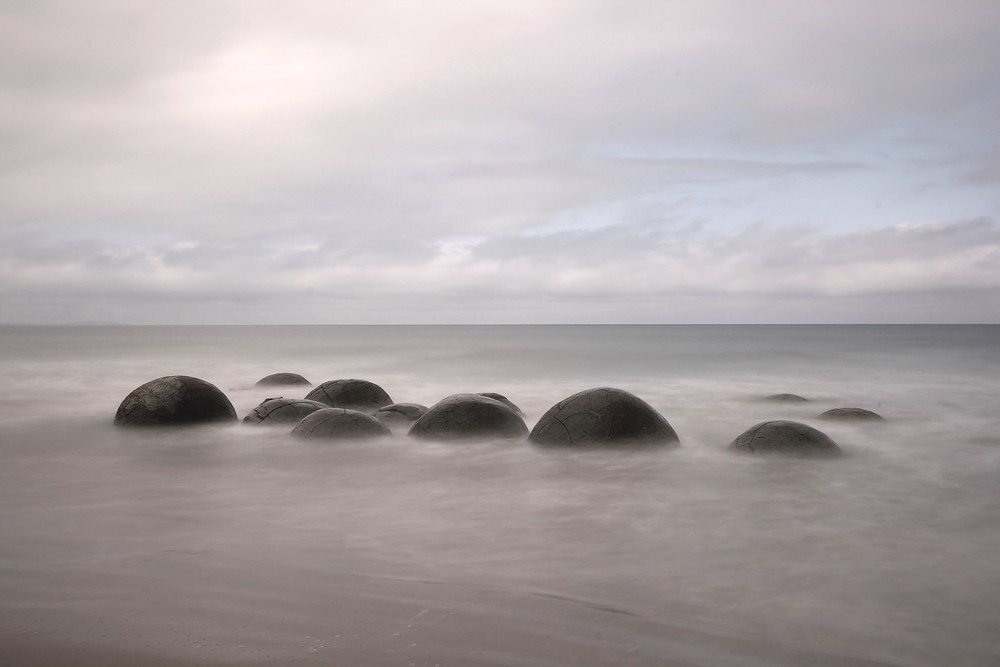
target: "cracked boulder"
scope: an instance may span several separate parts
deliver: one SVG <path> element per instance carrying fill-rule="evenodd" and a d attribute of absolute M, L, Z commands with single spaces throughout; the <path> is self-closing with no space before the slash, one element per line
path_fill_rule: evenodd
<path fill-rule="evenodd" d="M 845 408 L 837 408 L 826 411 L 818 416 L 820 419 L 843 421 L 875 421 L 880 422 L 885 421 L 883 417 L 876 413 L 865 409 L 854 407 L 847 407 Z"/>
<path fill-rule="evenodd" d="M 325 407 L 308 415 L 297 424 L 291 432 L 293 436 L 310 439 L 328 439 L 332 440 L 361 439 L 390 435 L 391 433 L 387 426 L 369 414 L 351 409 Z"/>
<path fill-rule="evenodd" d="M 478 394 L 457 394 L 448 397 L 433 406 L 415 422 L 409 431 L 409 435 L 425 439 L 448 440 L 460 440 L 502 438 L 523 438 L 528 434 L 528 430 L 522 418 L 503 402 Z"/>
<path fill-rule="evenodd" d="M 339 379 L 324 382 L 307 394 L 306 399 L 318 401 L 329 406 L 355 410 L 372 414 L 382 407 L 392 404 L 392 400 L 386 392 L 378 385 L 368 381 L 359 379 Z"/>
<path fill-rule="evenodd" d="M 428 408 L 423 405 L 412 403 L 394 403 L 381 408 L 373 415 L 392 429 L 396 429 L 402 431 L 408 431 L 412 424 L 427 412 Z"/>
<path fill-rule="evenodd" d="M 294 373 L 282 372 L 272 374 L 260 379 L 254 386 L 311 386 L 311 383 L 301 375 Z"/>
<path fill-rule="evenodd" d="M 257 425 L 280 425 L 297 423 L 312 412 L 330 407 L 317 401 L 302 399 L 292 399 L 279 397 L 265 399 L 262 403 L 247 414 L 242 421 L 246 424 Z"/>
<path fill-rule="evenodd" d="M 730 445 L 732 450 L 753 454 L 779 454 L 809 457 L 830 457 L 839 456 L 842 452 L 839 446 L 826 434 L 808 425 L 793 421 L 773 420 L 759 423 L 749 429 L 735 439 Z"/>
<path fill-rule="evenodd" d="M 603 387 L 583 391 L 566 398 L 550 408 L 539 420 L 531 432 L 529 439 L 539 445 L 582 447 L 615 447 L 677 444 L 679 440 L 675 431 L 663 416 L 643 400 L 628 392 L 620 389 Z"/>
<path fill-rule="evenodd" d="M 119 406 L 113 421 L 117 425 L 167 426 L 201 424 L 236 421 L 237 417 L 234 407 L 226 395 L 214 385 L 199 378 L 178 375 L 158 378 L 141 385 L 128 394 Z"/>
<path fill-rule="evenodd" d="M 520 408 L 505 396 L 494 392 L 480 392 L 479 395 L 496 400 L 508 406 L 517 414 L 523 416 L 523 413 Z"/>
<path fill-rule="evenodd" d="M 765 397 L 764 401 L 787 403 L 800 403 L 809 402 L 809 399 L 803 397 L 795 394 L 785 393 L 779 393 L 781 394 L 776 394 Z"/>

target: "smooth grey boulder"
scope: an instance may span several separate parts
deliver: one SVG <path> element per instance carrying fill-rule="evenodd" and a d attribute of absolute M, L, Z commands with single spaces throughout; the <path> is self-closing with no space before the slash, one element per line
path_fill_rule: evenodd
<path fill-rule="evenodd" d="M 779 402 L 798 403 L 809 402 L 809 399 L 803 397 L 795 394 L 785 393 L 781 393 L 768 396 L 763 400 L 774 402 Z"/>
<path fill-rule="evenodd" d="M 478 394 L 455 394 L 444 399 L 433 406 L 413 424 L 409 431 L 410 436 L 426 439 L 449 440 L 461 440 L 499 438 L 523 438 L 528 434 L 528 430 L 522 418 L 504 403 Z"/>
<path fill-rule="evenodd" d="M 826 434 L 808 425 L 793 421 L 773 420 L 756 424 L 736 438 L 730 445 L 731 449 L 752 454 L 780 454 L 796 456 L 829 457 L 842 455 L 840 447 Z"/>
<path fill-rule="evenodd" d="M 520 408 L 505 396 L 494 392 L 480 392 L 479 395 L 496 400 L 506 405 L 519 415 L 523 416 L 523 413 Z"/>
<path fill-rule="evenodd" d="M 236 421 L 237 417 L 234 407 L 226 395 L 213 384 L 195 377 L 177 375 L 158 378 L 141 385 L 128 394 L 119 406 L 114 419 L 115 425 L 167 426 L 201 424 Z"/>
<path fill-rule="evenodd" d="M 368 381 L 359 379 L 339 379 L 324 382 L 308 393 L 305 398 L 318 401 L 332 407 L 337 407 L 365 412 L 370 414 L 376 412 L 379 408 L 392 404 L 392 400 L 386 392 L 378 385 Z"/>
<path fill-rule="evenodd" d="M 363 439 L 391 435 L 390 431 L 387 426 L 370 415 L 359 411 L 341 408 L 323 408 L 308 415 L 297 424 L 290 433 L 294 436 L 302 438 L 342 440 L 353 439 Z"/>
<path fill-rule="evenodd" d="M 675 431 L 663 416 L 643 400 L 624 390 L 606 387 L 600 387 L 581 391 L 552 406 L 539 420 L 530 433 L 529 440 L 539 445 L 581 447 L 621 447 L 677 444 L 679 439 Z"/>
<path fill-rule="evenodd" d="M 242 421 L 246 424 L 259 425 L 280 425 L 297 423 L 306 416 L 318 410 L 327 408 L 328 406 L 317 401 L 278 397 L 265 399 L 262 403 L 248 413 Z"/>
<path fill-rule="evenodd" d="M 394 403 L 381 408 L 373 415 L 392 429 L 408 430 L 416 420 L 425 414 L 429 409 L 425 406 L 420 404 L 410 403 Z"/>
<path fill-rule="evenodd" d="M 818 415 L 818 418 L 829 420 L 846 421 L 876 421 L 880 422 L 885 421 L 882 416 L 874 412 L 865 409 L 854 407 L 847 407 L 845 408 L 835 408 Z"/>
<path fill-rule="evenodd" d="M 254 386 L 311 386 L 312 383 L 301 375 L 294 373 L 282 372 L 272 374 L 260 379 Z"/>

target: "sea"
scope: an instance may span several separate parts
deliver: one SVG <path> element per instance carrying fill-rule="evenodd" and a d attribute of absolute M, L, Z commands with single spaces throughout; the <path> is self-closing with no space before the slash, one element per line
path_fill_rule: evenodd
<path fill-rule="evenodd" d="M 1000 325 L 641 325 L 484 326 L 2 326 L 0 337 L 0 664 L 92 664 L 263 665 L 1000 665 Z M 499 392 L 521 407 L 529 429 L 550 406 L 580 390 L 608 386 L 630 391 L 661 412 L 681 437 L 678 448 L 573 450 L 540 448 L 525 440 L 441 442 L 412 439 L 405 434 L 359 442 L 297 440 L 284 428 L 234 424 L 178 428 L 119 428 L 111 423 L 119 403 L 135 387 L 165 374 L 197 376 L 220 387 L 242 417 L 267 397 L 303 397 L 309 388 L 259 388 L 254 382 L 276 371 L 300 373 L 313 383 L 354 377 L 378 383 L 396 401 L 430 405 L 455 392 Z M 727 446 L 743 431 L 769 418 L 799 421 L 820 429 L 841 445 L 843 458 L 820 460 L 734 454 Z M 862 407 L 884 416 L 885 423 L 827 423 L 817 415 L 837 407 Z M 776 393 L 797 393 L 809 402 L 780 404 L 762 399 Z"/>

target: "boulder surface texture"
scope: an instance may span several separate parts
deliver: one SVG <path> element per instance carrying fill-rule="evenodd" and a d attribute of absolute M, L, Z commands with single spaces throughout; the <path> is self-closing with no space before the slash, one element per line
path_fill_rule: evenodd
<path fill-rule="evenodd" d="M 809 399 L 803 397 L 795 394 L 784 393 L 767 396 L 764 400 L 775 402 L 785 402 L 796 403 L 809 402 Z"/>
<path fill-rule="evenodd" d="M 522 418 L 509 407 L 500 401 L 477 394 L 458 394 L 447 397 L 433 406 L 410 427 L 409 435 L 419 438 L 445 440 L 460 440 L 498 438 L 523 438 L 528 434 L 528 430 Z"/>
<path fill-rule="evenodd" d="M 303 399 L 292 399 L 280 397 L 266 399 L 258 406 L 249 412 L 242 421 L 247 424 L 279 425 L 296 423 L 311 413 L 329 406 L 319 402 Z"/>
<path fill-rule="evenodd" d="M 624 390 L 606 387 L 601 387 L 582 391 L 563 400 L 551 407 L 537 422 L 529 437 L 532 442 L 542 445 L 584 447 L 617 447 L 676 444 L 679 440 L 675 431 L 663 416 L 643 400 Z"/>
<path fill-rule="evenodd" d="M 411 427 L 413 423 L 427 412 L 428 408 L 424 405 L 412 403 L 394 403 L 381 408 L 376 412 L 374 416 L 391 428 L 399 428 L 407 430 Z"/>
<path fill-rule="evenodd" d="M 519 415 L 524 415 L 520 408 L 505 396 L 494 392 L 480 392 L 479 395 L 496 400 L 506 405 Z"/>
<path fill-rule="evenodd" d="M 339 379 L 324 382 L 308 393 L 305 398 L 318 401 L 332 407 L 337 407 L 373 413 L 382 407 L 394 403 L 388 394 L 378 385 L 368 381 L 359 379 Z"/>
<path fill-rule="evenodd" d="M 362 439 L 390 435 L 390 431 L 387 426 L 370 415 L 359 411 L 341 408 L 323 408 L 308 415 L 297 424 L 291 432 L 293 436 L 304 438 L 329 439 L 333 440 Z"/>
<path fill-rule="evenodd" d="M 114 418 L 114 423 L 118 425 L 186 425 L 233 421 L 237 419 L 235 409 L 226 395 L 213 384 L 195 377 L 178 375 L 158 378 L 139 386 L 126 396 L 120 405 Z"/>
<path fill-rule="evenodd" d="M 735 439 L 730 445 L 730 449 L 755 454 L 769 454 L 773 453 L 800 456 L 832 457 L 842 454 L 840 447 L 826 434 L 808 425 L 793 421 L 773 420 L 759 423 L 749 429 Z"/>
<path fill-rule="evenodd" d="M 827 411 L 819 415 L 819 418 L 823 419 L 843 421 L 884 421 L 883 417 L 876 413 L 865 409 L 853 407 L 848 407 L 844 408 L 835 408 Z"/>
<path fill-rule="evenodd" d="M 272 374 L 260 379 L 255 386 L 311 386 L 311 383 L 301 375 L 294 373 L 282 372 Z"/>

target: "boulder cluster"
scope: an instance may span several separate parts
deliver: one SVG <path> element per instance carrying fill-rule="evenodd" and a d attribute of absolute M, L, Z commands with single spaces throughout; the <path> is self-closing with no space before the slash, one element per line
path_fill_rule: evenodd
<path fill-rule="evenodd" d="M 481 439 L 524 439 L 543 447 L 594 448 L 668 447 L 679 444 L 678 434 L 657 410 L 633 394 L 617 388 L 599 387 L 578 392 L 552 405 L 529 431 L 520 408 L 503 395 L 491 392 L 454 394 L 429 407 L 414 403 L 395 403 L 382 387 L 362 379 L 336 379 L 317 384 L 304 398 L 269 397 L 243 417 L 243 424 L 259 426 L 292 426 L 291 435 L 302 438 L 330 440 L 364 439 L 404 432 L 415 438 L 442 441 L 463 441 Z M 191 376 L 166 376 L 147 382 L 128 394 L 119 407 L 113 422 L 122 426 L 191 425 L 237 421 L 236 411 L 227 396 L 213 384 Z M 774 420 L 754 425 L 731 442 L 730 449 L 743 453 L 826 457 L 840 455 L 841 449 L 829 436 L 811 426 L 794 421 Z M 880 415 L 861 408 L 834 408 L 817 416 L 823 420 L 884 421 Z M 277 373 L 261 379 L 255 387 L 312 385 L 295 373 Z M 786 403 L 805 403 L 809 400 L 792 394 L 776 394 L 764 400 Z"/>

